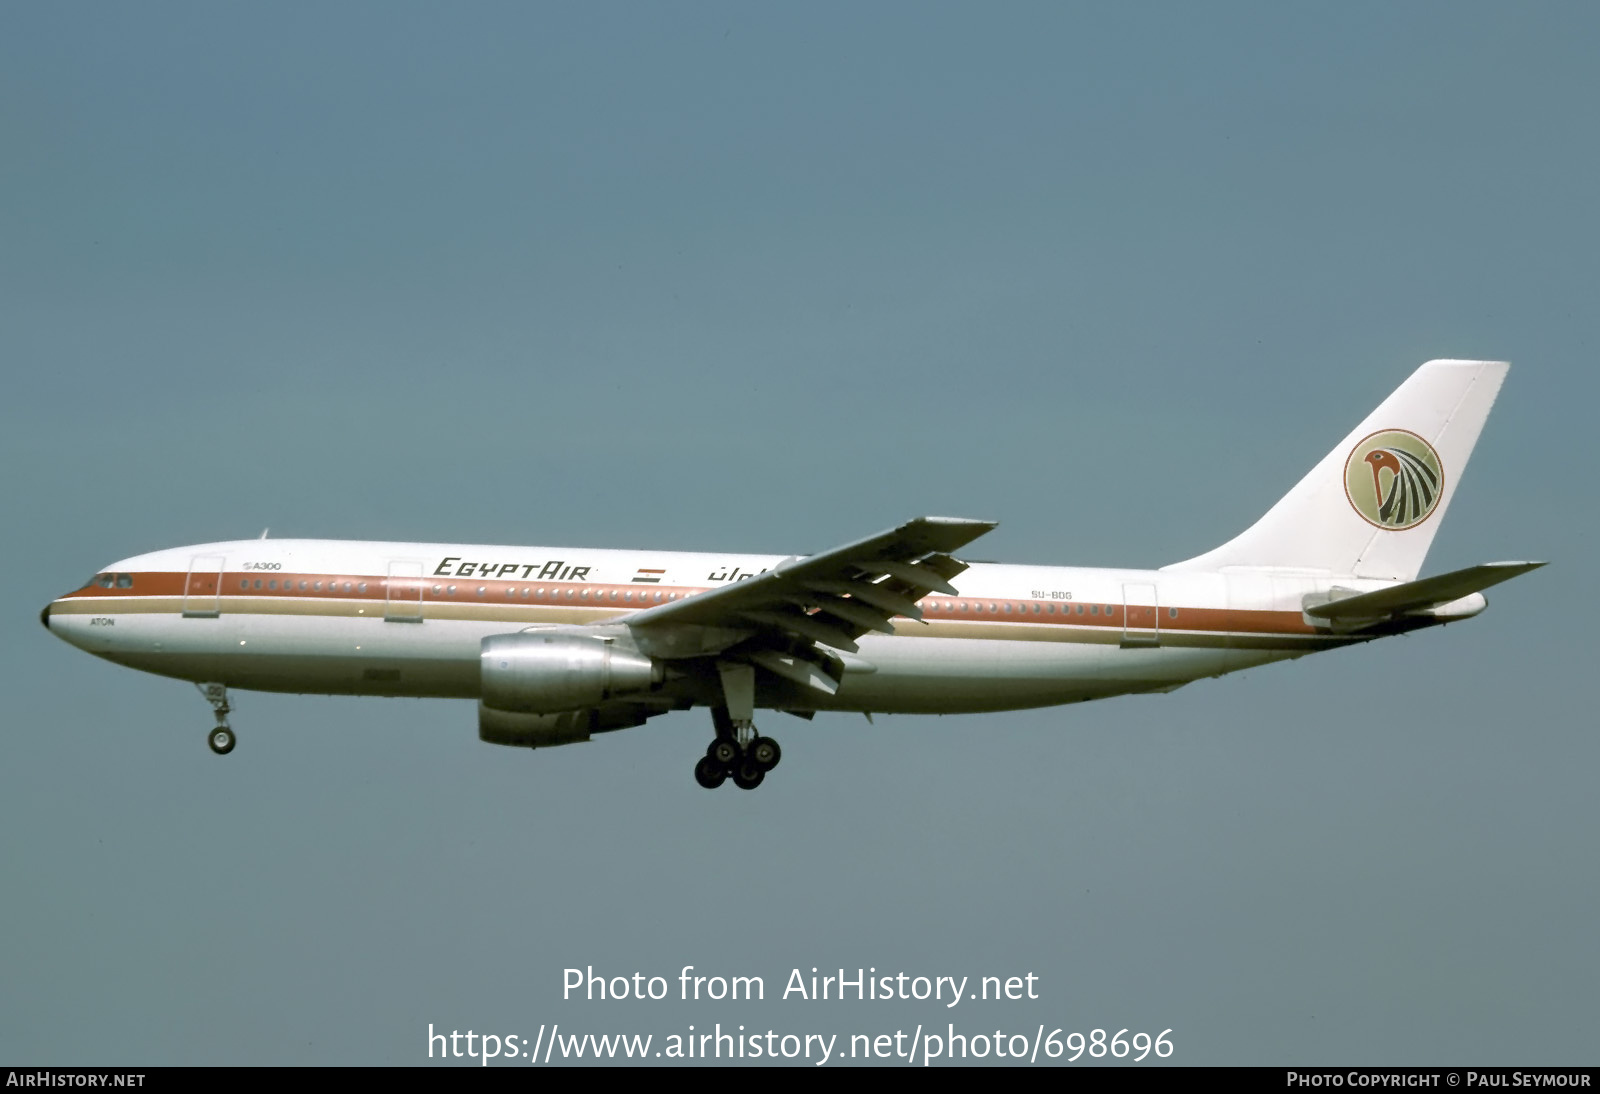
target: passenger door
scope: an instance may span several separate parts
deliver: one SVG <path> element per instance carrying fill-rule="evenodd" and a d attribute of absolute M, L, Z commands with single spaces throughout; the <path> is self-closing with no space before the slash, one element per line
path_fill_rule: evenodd
<path fill-rule="evenodd" d="M 424 583 L 422 562 L 413 560 L 390 560 L 386 585 L 386 598 L 385 621 L 419 623 L 423 622 L 423 597 Z"/>
<path fill-rule="evenodd" d="M 1159 610 L 1156 586 L 1152 584 L 1124 584 L 1124 632 L 1121 643 L 1123 647 L 1146 647 L 1159 645 Z"/>
<path fill-rule="evenodd" d="M 224 556 L 205 555 L 192 558 L 186 579 L 182 604 L 182 616 L 186 618 L 217 618 L 220 614 L 220 598 L 225 560 Z"/>

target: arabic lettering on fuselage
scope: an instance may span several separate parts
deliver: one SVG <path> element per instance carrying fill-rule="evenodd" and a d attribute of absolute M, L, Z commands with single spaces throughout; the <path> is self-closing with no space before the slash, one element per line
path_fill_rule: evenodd
<path fill-rule="evenodd" d="M 756 571 L 745 571 L 736 566 L 729 567 L 725 565 L 711 571 L 706 580 L 713 582 L 730 582 L 746 580 L 766 572 L 766 568 Z"/>

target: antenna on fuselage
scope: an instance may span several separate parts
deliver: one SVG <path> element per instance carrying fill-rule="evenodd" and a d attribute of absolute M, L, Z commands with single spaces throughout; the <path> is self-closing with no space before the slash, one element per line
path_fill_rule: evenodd
<path fill-rule="evenodd" d="M 269 527 L 263 529 L 259 539 L 264 540 L 268 537 Z"/>

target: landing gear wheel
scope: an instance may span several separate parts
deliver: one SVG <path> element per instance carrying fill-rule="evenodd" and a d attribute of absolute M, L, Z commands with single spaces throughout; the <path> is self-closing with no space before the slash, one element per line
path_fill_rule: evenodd
<path fill-rule="evenodd" d="M 719 737 L 708 746 L 706 755 L 708 759 L 717 764 L 726 770 L 730 769 L 741 760 L 741 751 L 737 743 L 731 738 Z"/>
<path fill-rule="evenodd" d="M 747 753 L 748 757 L 764 771 L 768 771 L 776 767 L 781 759 L 781 749 L 775 739 L 768 737 L 762 736 L 756 738 L 751 744 Z"/>
<path fill-rule="evenodd" d="M 213 709 L 216 725 L 208 734 L 208 744 L 212 751 L 219 755 L 225 755 L 232 751 L 236 743 L 236 737 L 226 721 L 231 709 L 228 699 L 226 687 L 223 683 L 209 682 L 202 683 L 196 682 L 195 686 Z"/>
<path fill-rule="evenodd" d="M 716 789 L 728 778 L 728 769 L 714 760 L 709 756 L 705 756 L 697 763 L 695 769 L 695 778 L 699 785 L 707 789 Z"/>
<path fill-rule="evenodd" d="M 745 759 L 733 770 L 732 777 L 734 784 L 741 789 L 748 790 L 753 789 L 760 785 L 764 779 L 766 771 L 749 759 Z"/>

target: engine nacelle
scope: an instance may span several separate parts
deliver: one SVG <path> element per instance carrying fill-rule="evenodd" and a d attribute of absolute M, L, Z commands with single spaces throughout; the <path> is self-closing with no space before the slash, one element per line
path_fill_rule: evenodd
<path fill-rule="evenodd" d="M 593 708 L 610 699 L 646 691 L 663 678 L 662 668 L 648 657 L 597 636 L 565 633 L 525 632 L 484 638 L 480 658 L 482 708 L 504 712 L 551 714 Z"/>
<path fill-rule="evenodd" d="M 603 712 L 596 710 L 579 710 L 548 714 L 515 713 L 493 710 L 479 703 L 479 737 L 484 742 L 508 746 L 536 748 L 588 741 L 593 733 L 645 724 L 645 715 L 625 709 Z"/>

